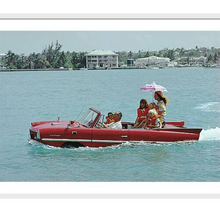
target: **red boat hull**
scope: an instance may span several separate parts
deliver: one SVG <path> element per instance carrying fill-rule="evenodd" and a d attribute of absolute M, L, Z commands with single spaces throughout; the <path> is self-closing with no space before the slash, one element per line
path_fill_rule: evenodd
<path fill-rule="evenodd" d="M 67 121 L 45 121 L 43 122 L 36 122 L 32 123 L 32 127 L 30 129 L 30 133 L 31 139 L 41 142 L 41 143 L 58 147 L 78 147 L 82 146 L 95 147 L 104 147 L 108 146 L 121 144 L 127 142 L 133 143 L 142 141 L 151 142 L 172 142 L 187 141 L 198 140 L 200 133 L 202 129 L 188 129 L 183 127 L 184 122 L 178 122 L 174 123 L 170 122 L 167 122 L 165 128 L 159 130 L 155 129 L 150 130 L 142 129 L 129 129 L 129 125 L 132 126 L 132 123 L 123 123 L 123 127 L 128 127 L 124 129 L 115 129 L 93 128 L 87 128 L 83 126 L 79 125 L 76 126 L 75 122 L 70 123 Z"/>

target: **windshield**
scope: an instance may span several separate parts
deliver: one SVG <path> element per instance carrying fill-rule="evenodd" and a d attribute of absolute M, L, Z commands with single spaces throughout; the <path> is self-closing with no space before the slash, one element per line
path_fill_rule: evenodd
<path fill-rule="evenodd" d="M 89 109 L 87 113 L 78 121 L 81 125 L 83 125 L 87 127 L 91 127 L 94 122 L 95 118 L 96 119 L 98 115 L 99 114 L 91 109 Z"/>
<path fill-rule="evenodd" d="M 95 125 L 95 128 L 102 128 L 103 126 L 104 119 L 104 115 L 101 115 L 97 121 Z"/>

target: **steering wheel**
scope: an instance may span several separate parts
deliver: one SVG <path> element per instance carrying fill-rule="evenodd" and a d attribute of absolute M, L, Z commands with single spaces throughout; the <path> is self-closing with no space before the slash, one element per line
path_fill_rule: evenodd
<path fill-rule="evenodd" d="M 88 123 L 88 125 L 90 128 L 93 123 L 93 120 L 90 120 Z"/>

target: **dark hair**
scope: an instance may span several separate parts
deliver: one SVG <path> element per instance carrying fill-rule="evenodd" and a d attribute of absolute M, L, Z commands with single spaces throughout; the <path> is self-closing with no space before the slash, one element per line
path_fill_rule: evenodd
<path fill-rule="evenodd" d="M 162 100 L 166 106 L 168 103 L 168 102 L 167 98 L 163 97 L 158 93 L 156 93 L 160 100 Z"/>
<path fill-rule="evenodd" d="M 112 116 L 114 113 L 113 112 L 109 112 L 108 115 L 108 117 L 111 113 Z"/>
<path fill-rule="evenodd" d="M 145 108 L 149 107 L 148 106 L 148 103 L 146 99 L 142 99 L 140 100 L 140 104 L 139 108 L 141 109 L 141 103 L 144 103 L 145 104 Z"/>

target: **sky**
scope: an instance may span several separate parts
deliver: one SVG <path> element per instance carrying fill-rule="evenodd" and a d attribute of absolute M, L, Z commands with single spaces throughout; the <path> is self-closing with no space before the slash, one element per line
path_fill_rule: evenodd
<path fill-rule="evenodd" d="M 148 51 L 157 51 L 166 48 L 172 49 L 175 48 L 185 48 L 206 47 L 210 48 L 213 47 L 220 48 L 220 31 L 0 31 L 0 54 L 6 53 L 10 50 L 17 54 L 23 53 L 27 55 L 34 52 L 37 53 L 41 52 L 47 46 L 58 41 L 62 46 L 63 51 L 89 52 L 95 49 L 100 49 L 116 51 L 138 52 L 139 50 Z"/>

